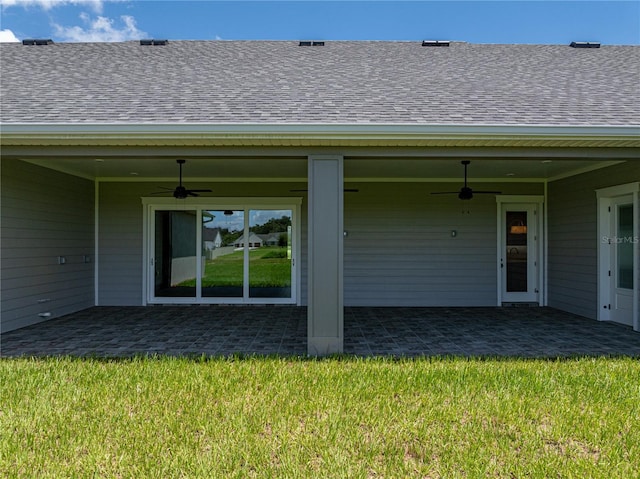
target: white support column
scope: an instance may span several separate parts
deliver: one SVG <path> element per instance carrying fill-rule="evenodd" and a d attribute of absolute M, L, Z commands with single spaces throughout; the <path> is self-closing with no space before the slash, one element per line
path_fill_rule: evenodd
<path fill-rule="evenodd" d="M 318 356 L 343 352 L 343 321 L 344 317 L 343 302 L 343 157 L 338 155 L 315 155 L 308 158 L 308 338 L 308 355 Z"/>

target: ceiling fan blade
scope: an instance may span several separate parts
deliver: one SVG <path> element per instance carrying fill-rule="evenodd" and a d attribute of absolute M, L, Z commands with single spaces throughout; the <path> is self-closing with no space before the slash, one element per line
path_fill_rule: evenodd
<path fill-rule="evenodd" d="M 212 190 L 208 189 L 189 189 L 188 192 L 212 192 Z"/>
<path fill-rule="evenodd" d="M 459 191 L 451 191 L 447 192 L 432 192 L 429 194 L 434 195 L 442 195 L 455 194 L 459 194 Z"/>
<path fill-rule="evenodd" d="M 476 194 L 502 194 L 502 192 L 498 191 L 481 191 L 473 190 L 473 193 Z"/>

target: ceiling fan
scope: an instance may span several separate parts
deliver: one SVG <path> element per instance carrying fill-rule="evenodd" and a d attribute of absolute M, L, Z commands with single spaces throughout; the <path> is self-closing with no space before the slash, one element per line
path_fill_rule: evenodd
<path fill-rule="evenodd" d="M 176 161 L 179 165 L 179 185 L 174 189 L 162 187 L 161 188 L 168 191 L 173 191 L 173 196 L 177 199 L 184 199 L 189 196 L 194 197 L 200 196 L 196 193 L 210 192 L 213 190 L 207 189 L 188 189 L 183 186 L 182 181 L 182 167 L 186 160 L 182 159 L 177 159 Z M 165 194 L 165 192 L 160 192 L 156 193 L 152 193 L 152 195 L 161 194 Z"/>
<path fill-rule="evenodd" d="M 451 192 L 432 192 L 431 195 L 450 194 L 457 194 L 459 199 L 464 200 L 469 200 L 473 198 L 474 194 L 501 194 L 501 191 L 475 191 L 468 187 L 467 180 L 467 168 L 470 163 L 470 160 L 464 160 L 460 162 L 464 167 L 464 185 L 459 191 Z"/>

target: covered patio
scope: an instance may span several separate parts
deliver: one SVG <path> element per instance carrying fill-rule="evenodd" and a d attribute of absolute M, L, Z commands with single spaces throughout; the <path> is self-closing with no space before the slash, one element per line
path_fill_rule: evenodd
<path fill-rule="evenodd" d="M 307 355 L 307 311 L 305 307 L 287 306 L 211 306 L 96 307 L 38 324 L 2 334 L 0 341 L 0 357 L 38 356 L 125 357 L 140 355 L 196 356 L 262 355 L 303 356 Z M 403 308 L 346 307 L 344 314 L 344 354 L 357 356 L 426 357 L 448 356 L 549 358 L 577 356 L 640 356 L 640 335 L 629 327 L 609 322 L 599 322 L 547 307 L 477 308 Z"/>
<path fill-rule="evenodd" d="M 640 328 L 640 146 L 637 78 L 630 74 L 640 59 L 636 45 L 493 45 L 458 42 L 372 42 L 332 41 L 311 46 L 293 41 L 167 41 L 150 42 L 3 44 L 2 150 L 1 331 L 7 334 L 3 354 L 131 355 L 153 353 L 182 355 L 225 354 L 500 355 L 542 356 L 629 353 L 615 339 L 635 334 L 629 329 L 590 323 L 595 319 Z M 533 304 L 542 309 L 499 311 L 496 307 Z M 24 88 L 24 78 L 34 78 L 42 88 Z M 17 333 L 11 332 L 51 320 L 53 324 Z M 152 90 L 147 82 L 149 71 L 158 72 Z M 436 72 L 443 81 L 424 82 Z"/>

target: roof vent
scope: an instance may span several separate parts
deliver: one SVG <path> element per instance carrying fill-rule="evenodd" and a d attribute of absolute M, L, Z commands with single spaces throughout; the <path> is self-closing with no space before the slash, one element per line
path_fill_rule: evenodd
<path fill-rule="evenodd" d="M 49 45 L 55 43 L 50 39 L 26 39 L 22 41 L 23 46 L 24 45 Z"/>
<path fill-rule="evenodd" d="M 450 45 L 450 41 L 440 40 L 423 40 L 422 42 L 422 46 L 435 47 L 447 47 Z"/>
<path fill-rule="evenodd" d="M 167 44 L 169 40 L 163 39 L 143 39 L 141 40 L 140 41 L 140 45 L 146 46 L 149 45 L 163 46 Z"/>
<path fill-rule="evenodd" d="M 600 48 L 601 44 L 602 43 L 596 42 L 577 42 L 573 41 L 572 43 L 571 41 L 570 47 L 575 48 Z"/>
<path fill-rule="evenodd" d="M 324 46 L 326 42 L 322 41 L 300 41 L 299 44 L 299 46 Z"/>

